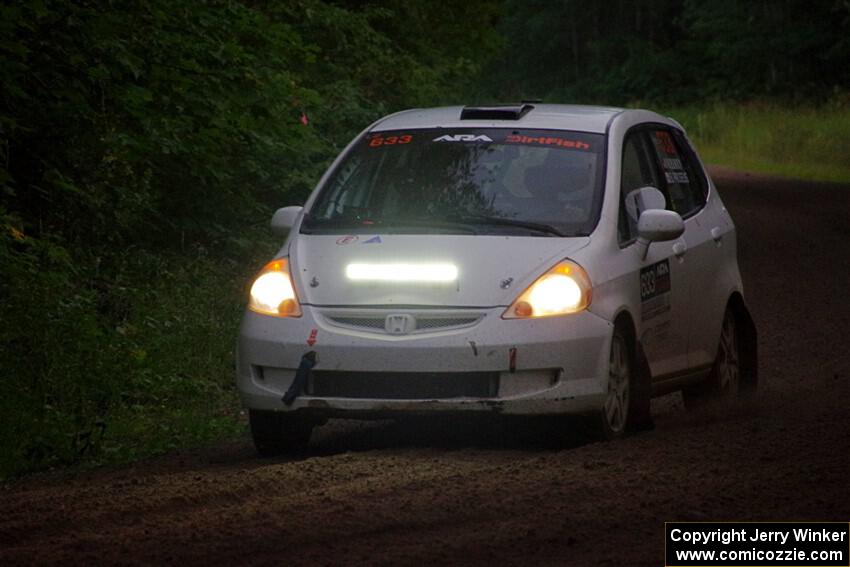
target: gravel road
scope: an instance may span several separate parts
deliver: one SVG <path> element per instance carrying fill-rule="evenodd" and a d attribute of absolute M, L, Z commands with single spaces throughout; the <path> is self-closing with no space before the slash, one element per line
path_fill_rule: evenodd
<path fill-rule="evenodd" d="M 611 443 L 588 443 L 567 433 L 570 423 L 524 424 L 448 424 L 435 428 L 412 424 L 333 422 L 318 430 L 308 453 L 292 459 L 257 460 L 248 438 L 124 466 L 79 473 L 47 473 L 0 485 L 0 564 L 287 564 L 434 564 L 663 565 L 664 520 L 850 520 L 850 346 L 850 187 L 784 180 L 715 168 L 711 172 L 738 226 L 740 257 L 748 300 L 759 330 L 761 389 L 754 404 L 686 413 L 678 393 L 653 401 L 656 429 Z"/>

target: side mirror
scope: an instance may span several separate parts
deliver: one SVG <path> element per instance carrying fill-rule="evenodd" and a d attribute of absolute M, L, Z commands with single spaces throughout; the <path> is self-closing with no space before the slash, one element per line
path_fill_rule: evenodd
<path fill-rule="evenodd" d="M 684 230 L 684 225 L 682 217 L 677 213 L 673 211 L 658 209 L 651 209 L 645 211 L 640 215 L 637 228 L 639 237 L 644 239 L 650 242 L 674 240 L 683 234 Z"/>
<path fill-rule="evenodd" d="M 652 242 L 657 242 L 673 240 L 682 235 L 684 231 L 684 223 L 682 218 L 677 212 L 658 209 L 651 209 L 643 212 L 638 219 L 638 240 L 643 260 L 646 257 L 649 246 Z"/>
<path fill-rule="evenodd" d="M 624 203 L 627 214 L 634 222 L 637 222 L 643 212 L 648 210 L 657 209 L 665 209 L 665 199 L 664 195 L 659 189 L 649 186 L 644 186 L 629 192 L 624 199 Z"/>
<path fill-rule="evenodd" d="M 304 208 L 300 206 L 289 206 L 278 209 L 274 214 L 271 221 L 271 227 L 274 232 L 281 235 L 285 234 L 293 227 L 298 216 Z"/>

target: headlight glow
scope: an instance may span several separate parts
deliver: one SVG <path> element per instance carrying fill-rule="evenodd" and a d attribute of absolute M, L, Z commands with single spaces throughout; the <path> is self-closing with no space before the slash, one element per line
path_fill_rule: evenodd
<path fill-rule="evenodd" d="M 353 263 L 346 266 L 346 277 L 353 281 L 397 282 L 445 283 L 457 281 L 458 271 L 456 265 L 444 263 L 419 264 L 405 263 L 379 264 Z"/>
<path fill-rule="evenodd" d="M 300 317 L 302 313 L 290 276 L 288 266 L 288 260 L 284 258 L 274 260 L 265 266 L 251 287 L 248 307 L 253 311 L 264 314 L 281 317 Z"/>
<path fill-rule="evenodd" d="M 540 315 L 554 314 L 575 309 L 580 303 L 582 299 L 582 290 L 573 278 L 568 276 L 556 274 L 543 276 L 530 291 L 528 299 L 530 303 Z"/>
<path fill-rule="evenodd" d="M 586 309 L 591 299 L 591 283 L 585 271 L 578 265 L 565 259 L 543 275 L 524 291 L 502 315 L 504 319 L 523 318 L 534 318 L 575 313 Z"/>

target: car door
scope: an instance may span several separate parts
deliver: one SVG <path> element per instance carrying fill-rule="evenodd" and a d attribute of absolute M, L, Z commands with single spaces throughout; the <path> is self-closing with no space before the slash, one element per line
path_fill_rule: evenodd
<path fill-rule="evenodd" d="M 684 240 L 680 238 L 673 241 L 651 243 L 643 260 L 635 249 L 636 265 L 635 283 L 640 289 L 640 312 L 636 314 L 640 340 L 647 358 L 654 378 L 669 376 L 688 369 L 687 351 L 689 286 L 688 260 L 683 252 L 685 245 Z M 641 206 L 632 202 L 642 187 L 655 187 L 664 193 L 667 187 L 657 164 L 648 128 L 640 127 L 630 131 L 625 138 L 623 147 L 620 204 L 618 227 L 621 248 L 637 246 L 637 222 Z M 668 208 L 670 202 L 665 193 Z"/>
<path fill-rule="evenodd" d="M 688 310 L 688 352 L 689 368 L 696 369 L 708 367 L 713 361 L 724 311 L 726 290 L 722 288 L 723 278 L 718 277 L 724 259 L 723 238 L 731 228 L 721 207 L 706 207 L 708 184 L 694 152 L 681 132 L 675 129 L 658 127 L 650 132 L 653 150 L 664 179 L 670 207 L 683 217 L 685 228 L 683 236 L 690 279 Z"/>

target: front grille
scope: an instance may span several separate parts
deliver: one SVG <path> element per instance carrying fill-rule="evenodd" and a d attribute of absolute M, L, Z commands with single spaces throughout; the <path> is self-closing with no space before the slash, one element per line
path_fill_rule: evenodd
<path fill-rule="evenodd" d="M 415 318 L 415 328 L 410 330 L 410 333 L 425 332 L 439 330 L 448 330 L 470 326 L 478 322 L 482 316 L 444 317 L 437 317 L 418 314 Z M 385 316 L 348 316 L 335 315 L 327 316 L 327 320 L 333 324 L 340 326 L 371 331 L 385 332 Z"/>
<path fill-rule="evenodd" d="M 403 372 L 357 372 L 335 371 L 312 371 L 306 389 L 308 396 L 365 399 L 446 399 L 467 397 L 480 398 L 492 398 L 497 396 L 499 385 L 499 372 L 465 372 L 443 373 Z"/>
<path fill-rule="evenodd" d="M 416 326 L 417 330 L 423 330 L 440 329 L 454 327 L 460 327 L 470 325 L 476 322 L 478 319 L 477 317 L 457 318 L 427 318 L 419 317 L 416 321 Z"/>
<path fill-rule="evenodd" d="M 383 330 L 385 327 L 385 318 L 367 317 L 329 317 L 330 320 L 341 325 L 368 329 L 376 329 Z"/>

